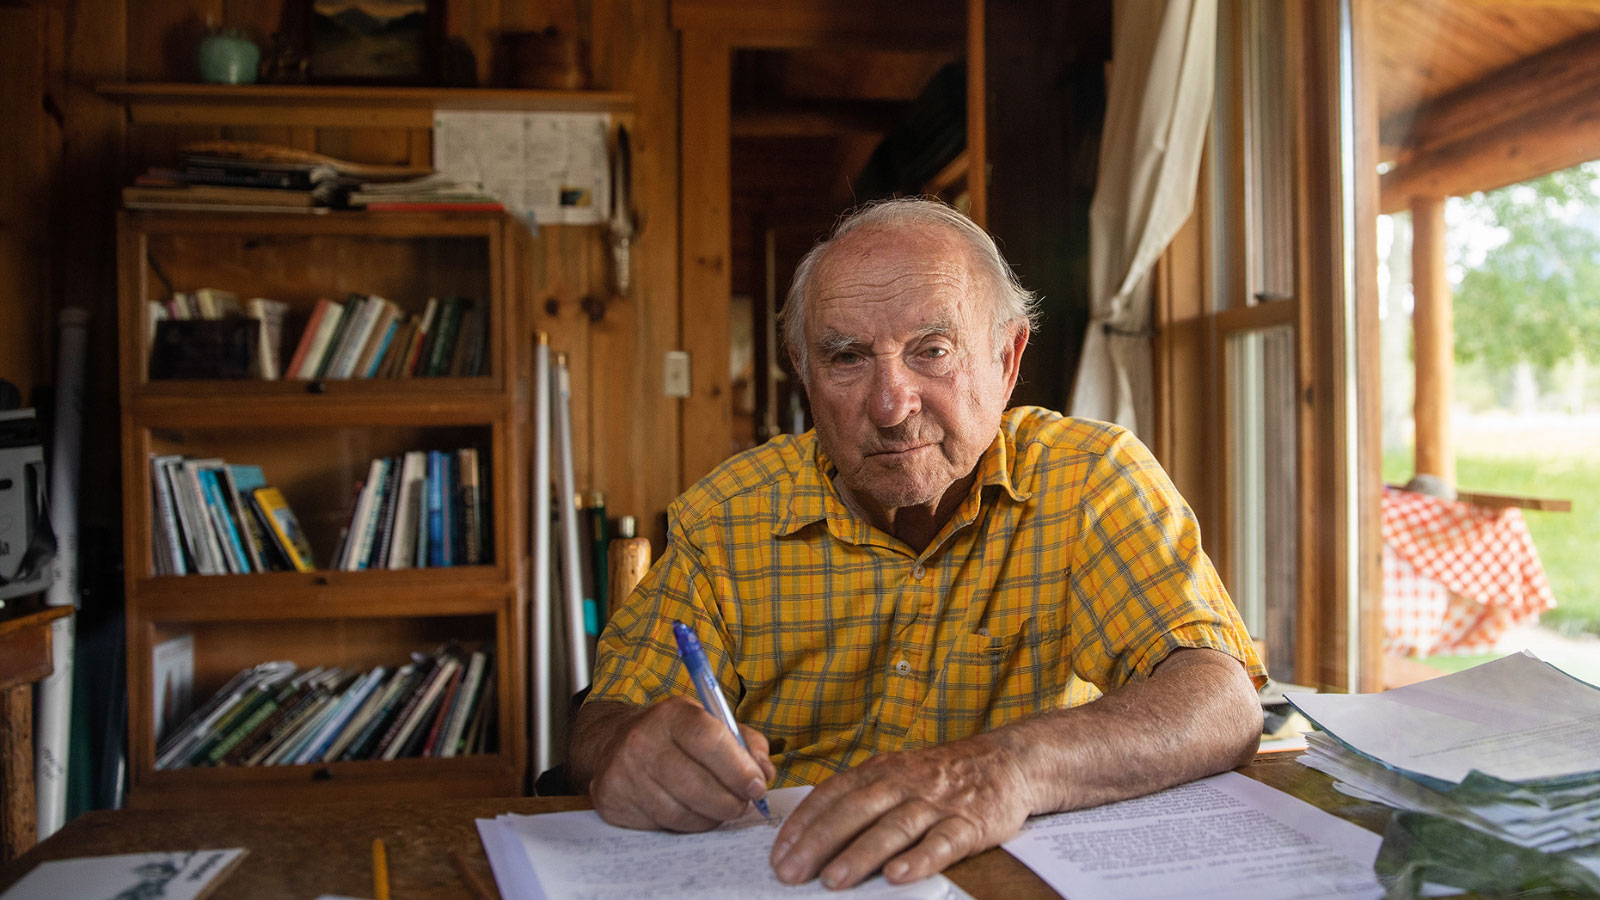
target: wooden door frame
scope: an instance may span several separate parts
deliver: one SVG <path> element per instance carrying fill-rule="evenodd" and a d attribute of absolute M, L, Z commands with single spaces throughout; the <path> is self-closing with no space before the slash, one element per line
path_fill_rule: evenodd
<path fill-rule="evenodd" d="M 957 46 L 967 43 L 965 35 L 953 35 L 944 24 L 950 15 L 905 16 L 905 6 L 893 0 L 833 0 L 799 3 L 776 0 L 672 0 L 671 25 L 679 33 L 680 69 L 680 347 L 691 354 L 691 393 L 682 400 L 680 483 L 687 488 L 713 469 L 733 452 L 731 381 L 729 366 L 731 271 L 731 100 L 732 54 L 736 49 L 862 46 Z M 971 14 L 963 0 L 928 0 L 964 10 L 958 21 L 966 22 Z"/>

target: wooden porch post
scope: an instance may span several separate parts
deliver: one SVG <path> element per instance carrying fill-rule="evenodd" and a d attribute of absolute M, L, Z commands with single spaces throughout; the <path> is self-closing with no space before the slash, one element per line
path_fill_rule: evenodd
<path fill-rule="evenodd" d="M 1456 474 L 1451 432 L 1450 413 L 1453 391 L 1453 330 L 1452 295 L 1446 269 L 1446 231 L 1444 198 L 1412 197 L 1413 259 L 1415 392 L 1414 403 L 1415 441 L 1415 473 L 1436 475 L 1455 486 Z"/>

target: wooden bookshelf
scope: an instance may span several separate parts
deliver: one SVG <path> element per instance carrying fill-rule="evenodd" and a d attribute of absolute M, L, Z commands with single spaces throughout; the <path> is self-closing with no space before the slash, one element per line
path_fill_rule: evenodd
<path fill-rule="evenodd" d="M 324 215 L 128 211 L 118 217 L 120 371 L 129 714 L 129 805 L 139 807 L 290 803 L 317 800 L 519 794 L 525 777 L 525 521 L 520 412 L 527 389 L 518 354 L 517 255 L 526 251 L 526 232 L 503 213 L 331 213 Z M 270 660 L 365 670 L 376 665 L 397 666 L 450 640 L 495 651 L 495 745 L 489 752 L 455 758 L 341 762 L 292 766 L 156 769 L 153 650 L 162 641 L 185 633 L 194 636 L 195 703 L 201 703 L 241 669 Z M 159 575 L 155 567 L 151 454 L 181 454 L 258 465 L 294 508 L 320 565 L 327 566 L 371 459 L 415 450 L 469 447 L 477 448 L 487 483 L 489 558 L 478 565 L 371 571 L 272 572 L 228 575 Z M 341 298 L 352 292 L 381 295 L 414 314 L 432 297 L 468 296 L 484 304 L 487 326 L 484 373 L 471 377 L 322 380 L 162 380 L 149 378 L 149 303 L 205 286 L 285 302 L 291 311 L 284 342 L 292 350 L 305 317 L 319 297 Z"/>
<path fill-rule="evenodd" d="M 99 94 L 124 105 L 131 123 L 149 125 L 319 126 L 345 128 L 367 127 L 431 129 L 434 110 L 446 109 L 631 113 L 634 96 L 625 92 L 583 90 L 577 91 L 471 88 L 337 86 L 333 85 L 218 85 L 187 83 L 109 83 L 96 86 Z"/>

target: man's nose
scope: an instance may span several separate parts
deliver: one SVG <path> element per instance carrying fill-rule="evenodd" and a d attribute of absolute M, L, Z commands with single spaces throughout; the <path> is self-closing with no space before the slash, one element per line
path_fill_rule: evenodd
<path fill-rule="evenodd" d="M 920 395 L 913 375 L 898 360 L 883 360 L 876 368 L 872 395 L 869 402 L 868 414 L 873 425 L 880 428 L 887 428 L 897 426 L 920 411 Z"/>

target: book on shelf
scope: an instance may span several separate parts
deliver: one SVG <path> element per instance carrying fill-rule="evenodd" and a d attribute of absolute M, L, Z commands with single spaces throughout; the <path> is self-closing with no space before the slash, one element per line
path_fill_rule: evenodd
<path fill-rule="evenodd" d="M 420 313 L 409 314 L 397 303 L 375 295 L 350 294 L 344 301 L 320 299 L 311 311 L 288 364 L 282 369 L 286 377 L 304 379 L 353 379 L 431 377 L 478 377 L 486 372 L 488 329 L 487 313 L 471 298 L 429 299 Z"/>
<path fill-rule="evenodd" d="M 156 575 L 215 574 L 241 574 L 295 570 L 294 556 L 286 549 L 268 510 L 257 496 L 267 490 L 282 504 L 281 494 L 267 485 L 260 466 L 229 464 L 220 459 L 193 459 L 174 454 L 151 454 L 150 463 L 152 494 L 152 570 Z M 293 518 L 285 503 L 280 515 Z M 287 532 L 298 533 L 297 522 Z"/>
<path fill-rule="evenodd" d="M 282 375 L 281 360 L 284 334 L 289 308 L 287 303 L 259 297 L 248 300 L 245 307 L 247 315 L 261 322 L 258 332 L 259 341 L 257 367 L 257 375 L 266 380 L 278 380 Z"/>
<path fill-rule="evenodd" d="M 183 721 L 192 711 L 194 678 L 194 634 L 186 633 L 158 642 L 153 648 L 151 656 L 153 692 L 152 703 L 155 739 L 159 742 Z"/>
<path fill-rule="evenodd" d="M 489 511 L 480 451 L 471 447 L 450 451 L 411 451 L 398 456 L 376 458 L 370 462 L 366 479 L 357 491 L 334 567 L 349 571 L 478 565 L 491 562 L 488 534 Z"/>
<path fill-rule="evenodd" d="M 344 311 L 344 304 L 321 297 L 316 303 L 308 320 L 286 371 L 288 377 L 300 379 L 313 377 Z"/>
<path fill-rule="evenodd" d="M 315 562 L 311 549 L 298 520 L 279 490 L 274 487 L 268 486 L 255 489 L 252 493 L 252 497 L 261 510 L 278 547 L 296 571 L 309 572 L 315 570 Z"/>

